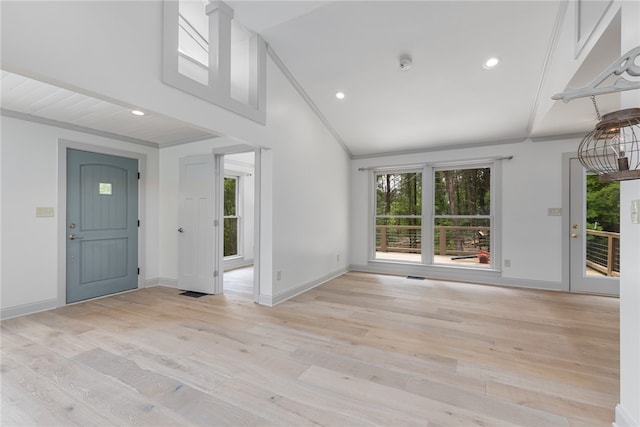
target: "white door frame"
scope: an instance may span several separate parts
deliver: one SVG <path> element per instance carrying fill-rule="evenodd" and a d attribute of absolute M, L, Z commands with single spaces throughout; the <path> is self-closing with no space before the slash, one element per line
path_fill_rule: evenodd
<path fill-rule="evenodd" d="M 255 173 L 254 214 L 254 267 L 253 301 L 259 304 L 272 306 L 271 249 L 271 226 L 264 226 L 271 223 L 271 204 L 265 205 L 270 197 L 270 179 L 264 179 L 270 177 L 271 166 L 263 164 L 263 155 L 266 150 L 243 144 L 216 148 L 212 150 L 215 160 L 217 178 L 215 220 L 220 226 L 215 228 L 216 259 L 214 261 L 214 271 L 218 271 L 215 281 L 216 293 L 223 293 L 224 272 L 223 263 L 224 253 L 223 249 L 224 235 L 223 229 L 224 217 L 223 207 L 224 203 L 224 156 L 246 152 L 254 152 Z"/>
<path fill-rule="evenodd" d="M 566 291 L 579 292 L 596 293 L 616 296 L 619 295 L 619 283 L 615 288 L 613 292 L 602 292 L 602 287 L 606 281 L 620 280 L 612 278 L 601 278 L 583 279 L 581 283 L 577 283 L 575 275 L 572 274 L 572 263 L 576 254 L 571 251 L 572 243 L 576 242 L 572 235 L 577 232 L 579 241 L 582 245 L 582 249 L 580 253 L 581 262 L 584 262 L 585 257 L 584 250 L 584 212 L 578 213 L 582 218 L 577 220 L 571 216 L 577 214 L 572 211 L 572 194 L 571 163 L 579 158 L 576 153 L 563 153 L 563 160 L 562 173 L 563 179 L 562 198 L 563 202 L 562 207 L 563 211 L 562 220 L 562 290 Z M 572 225 L 577 223 L 581 227 L 577 230 L 572 229 Z"/>
<path fill-rule="evenodd" d="M 214 231 L 214 258 L 213 262 L 214 278 L 214 286 L 215 294 L 223 294 L 223 282 L 224 270 L 223 266 L 224 250 L 224 154 L 214 154 L 215 179 L 214 198 L 214 220 L 215 224 Z"/>
<path fill-rule="evenodd" d="M 137 281 L 138 288 L 144 287 L 146 244 L 145 236 L 146 232 L 146 196 L 145 192 L 146 172 L 146 154 L 122 150 L 63 139 L 58 139 L 58 229 L 57 238 L 58 260 L 57 292 L 56 307 L 66 306 L 66 260 L 67 226 L 66 222 L 67 190 L 67 148 L 129 158 L 138 159 L 138 168 L 141 176 L 138 182 L 138 214 L 141 221 L 138 231 L 138 262 L 140 270 Z"/>

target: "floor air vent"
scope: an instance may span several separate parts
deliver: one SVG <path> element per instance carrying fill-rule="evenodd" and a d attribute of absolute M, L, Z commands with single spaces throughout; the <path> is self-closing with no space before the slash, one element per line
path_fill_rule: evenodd
<path fill-rule="evenodd" d="M 193 291 L 186 291 L 182 293 L 179 295 L 190 296 L 188 297 L 199 298 L 207 295 L 209 294 Z"/>
<path fill-rule="evenodd" d="M 407 276 L 407 279 L 418 280 L 425 280 L 425 277 L 415 276 Z"/>

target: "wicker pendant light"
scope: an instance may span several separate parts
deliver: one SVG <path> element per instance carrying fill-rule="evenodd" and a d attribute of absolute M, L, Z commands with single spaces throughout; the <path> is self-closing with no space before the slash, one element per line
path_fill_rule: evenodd
<path fill-rule="evenodd" d="M 640 108 L 631 108 L 617 111 L 604 115 L 592 131 L 584 137 L 578 148 L 578 159 L 589 171 L 599 174 L 601 182 L 640 179 Z M 597 112 L 598 112 L 594 97 L 592 97 Z"/>

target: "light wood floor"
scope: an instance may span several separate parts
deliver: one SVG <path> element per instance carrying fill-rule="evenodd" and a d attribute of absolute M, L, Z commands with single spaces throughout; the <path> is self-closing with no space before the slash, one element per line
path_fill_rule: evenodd
<path fill-rule="evenodd" d="M 618 300 L 612 298 L 419 280 L 358 273 L 350 273 L 271 309 L 256 305 L 243 295 L 209 296 L 197 299 L 181 296 L 176 289 L 157 287 L 96 300 L 2 322 L 2 426 L 183 425 L 357 426 L 362 425 L 405 426 L 610 426 L 618 400 L 619 376 Z"/>

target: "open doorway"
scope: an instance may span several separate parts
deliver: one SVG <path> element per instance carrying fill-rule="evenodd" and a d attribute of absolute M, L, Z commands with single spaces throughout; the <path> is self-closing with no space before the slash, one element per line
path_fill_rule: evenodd
<path fill-rule="evenodd" d="M 272 240 L 270 227 L 262 224 L 271 224 L 271 206 L 269 202 L 271 187 L 271 159 L 269 150 L 256 149 L 247 145 L 215 147 L 211 154 L 188 156 L 180 159 L 180 214 L 177 226 L 179 259 L 178 284 L 180 289 L 215 295 L 232 292 L 232 279 L 236 276 L 235 285 L 246 284 L 251 288 L 254 303 L 270 305 L 272 288 L 270 247 Z M 232 272 L 241 267 L 252 268 L 251 275 L 246 274 L 241 278 Z M 229 194 L 225 211 L 225 177 Z M 225 246 L 225 221 L 227 225 L 228 242 Z M 239 153 L 248 153 L 244 156 L 235 157 Z M 266 157 L 266 168 L 262 166 Z M 267 189 L 262 190 L 266 181 Z"/>
<path fill-rule="evenodd" d="M 254 260 L 255 238 L 254 226 L 255 222 L 255 152 L 246 152 L 244 153 L 228 154 L 224 156 L 224 177 L 223 226 L 223 292 L 228 295 L 235 295 L 254 299 Z"/>

